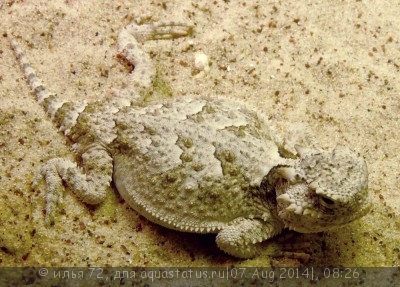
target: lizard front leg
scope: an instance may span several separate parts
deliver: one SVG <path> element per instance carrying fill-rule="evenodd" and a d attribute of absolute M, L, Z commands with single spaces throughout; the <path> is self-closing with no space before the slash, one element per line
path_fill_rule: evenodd
<path fill-rule="evenodd" d="M 260 243 L 265 240 L 274 236 L 282 230 L 283 224 L 278 221 L 270 222 L 259 219 L 251 219 L 240 217 L 230 222 L 228 226 L 224 228 L 217 234 L 216 241 L 219 248 L 225 252 L 236 257 L 243 258 L 250 258 L 254 257 L 259 253 Z"/>

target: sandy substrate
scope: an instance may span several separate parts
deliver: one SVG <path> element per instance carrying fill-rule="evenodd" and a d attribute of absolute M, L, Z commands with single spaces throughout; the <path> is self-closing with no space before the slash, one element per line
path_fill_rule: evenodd
<path fill-rule="evenodd" d="M 268 242 L 262 255 L 252 260 L 239 260 L 221 253 L 214 244 L 214 237 L 180 233 L 156 226 L 137 214 L 119 199 L 116 191 L 110 189 L 110 196 L 102 206 L 95 208 L 82 204 L 69 191 L 64 194 L 62 215 L 54 227 L 45 227 L 43 219 L 44 193 L 32 189 L 30 185 L 39 168 L 49 159 L 55 157 L 74 158 L 70 145 L 38 105 L 29 89 L 8 42 L 9 36 L 15 37 L 28 58 L 48 87 L 67 100 L 100 100 L 122 86 L 129 71 L 116 56 L 116 37 L 122 28 L 138 17 L 150 20 L 173 20 L 191 23 L 195 28 L 192 36 L 171 41 L 146 42 L 144 49 L 152 55 L 174 95 L 203 94 L 239 97 L 256 106 L 274 121 L 303 123 L 310 127 L 322 148 L 330 149 L 339 144 L 347 146 L 363 155 L 367 161 L 370 174 L 369 186 L 374 202 L 373 210 L 361 219 L 335 232 L 305 235 L 294 234 L 289 242 L 311 242 L 309 265 L 336 266 L 398 266 L 400 259 L 399 127 L 400 57 L 398 2 L 389 1 L 330 1 L 102 1 L 60 1 L 1 1 L 0 82 L 1 112 L 0 153 L 2 163 L 0 167 L 0 266 L 266 266 L 270 264 Z M 211 64 L 209 73 L 199 75 L 194 66 L 195 54 L 201 52 L 208 54 Z M 280 263 L 296 264 L 288 259 Z M 280 248 L 281 243 L 277 241 L 275 248 Z"/>

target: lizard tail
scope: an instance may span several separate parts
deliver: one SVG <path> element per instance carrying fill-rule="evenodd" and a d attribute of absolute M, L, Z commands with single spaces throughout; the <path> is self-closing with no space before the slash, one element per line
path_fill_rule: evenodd
<path fill-rule="evenodd" d="M 55 123 L 59 129 L 67 135 L 72 127 L 74 126 L 79 115 L 86 107 L 86 103 L 76 103 L 63 101 L 53 92 L 46 88 L 41 79 L 37 75 L 35 69 L 31 65 L 15 40 L 10 38 L 10 43 L 15 54 L 24 73 L 30 87 L 36 96 L 38 102 Z"/>

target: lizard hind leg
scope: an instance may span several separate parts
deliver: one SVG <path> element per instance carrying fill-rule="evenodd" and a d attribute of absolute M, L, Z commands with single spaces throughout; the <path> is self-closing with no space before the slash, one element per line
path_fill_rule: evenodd
<path fill-rule="evenodd" d="M 119 54 L 135 67 L 130 76 L 129 90 L 133 91 L 133 93 L 128 91 L 121 91 L 120 96 L 128 92 L 128 97 L 134 98 L 138 96 L 137 90 L 140 91 L 146 91 L 150 89 L 156 76 L 156 71 L 155 66 L 149 55 L 144 51 L 142 49 L 142 43 L 149 40 L 161 40 L 172 39 L 189 35 L 192 29 L 192 26 L 183 23 L 167 22 L 158 23 L 138 24 L 134 21 L 123 29 L 119 34 L 118 39 L 118 50 Z"/>
<path fill-rule="evenodd" d="M 54 219 L 60 196 L 63 191 L 63 182 L 70 189 L 71 189 L 78 198 L 85 203 L 95 205 L 100 203 L 106 198 L 106 190 L 110 185 L 113 170 L 112 159 L 105 149 L 96 145 L 89 148 L 82 156 L 84 171 L 73 162 L 67 159 L 61 158 L 54 158 L 50 160 L 43 166 L 39 175 L 33 182 L 33 186 L 36 187 L 41 179 L 44 179 L 46 183 L 46 224 L 50 225 L 54 224 Z"/>

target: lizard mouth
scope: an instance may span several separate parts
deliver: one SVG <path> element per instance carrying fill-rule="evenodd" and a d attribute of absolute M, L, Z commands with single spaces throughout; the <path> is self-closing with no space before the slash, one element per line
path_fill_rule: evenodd
<path fill-rule="evenodd" d="M 372 205 L 368 197 L 359 199 L 352 202 L 338 202 L 331 198 L 319 194 L 309 185 L 305 183 L 290 184 L 284 181 L 276 186 L 277 194 L 277 207 L 278 215 L 284 223 L 286 227 L 292 230 L 303 233 L 308 233 L 319 232 L 336 229 L 365 215 L 371 209 Z"/>
<path fill-rule="evenodd" d="M 332 152 L 322 152 L 314 150 L 299 150 L 300 160 L 292 167 L 280 167 L 276 169 L 271 177 L 276 191 L 277 211 L 279 216 L 288 228 L 304 233 L 317 232 L 334 229 L 359 218 L 366 214 L 371 209 L 370 196 L 368 190 L 368 173 L 365 160 L 357 154 L 345 148 L 337 147 Z"/>

